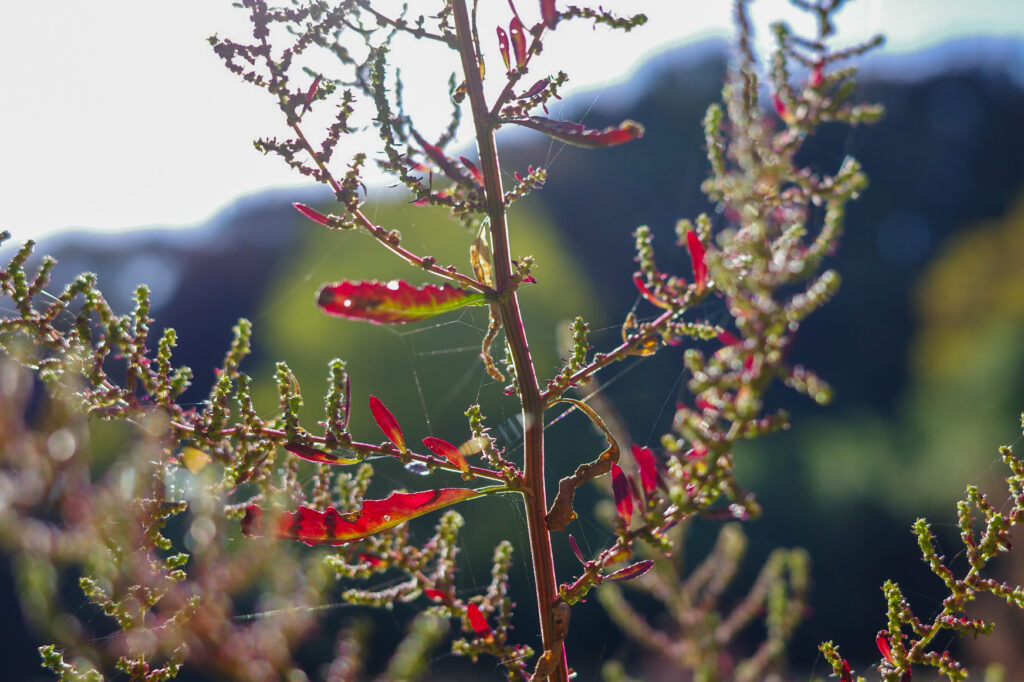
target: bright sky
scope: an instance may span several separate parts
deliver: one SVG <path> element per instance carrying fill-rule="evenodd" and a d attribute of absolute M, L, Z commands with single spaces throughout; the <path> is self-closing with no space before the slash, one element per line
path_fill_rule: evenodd
<path fill-rule="evenodd" d="M 23 239 L 77 226 L 108 230 L 151 225 L 188 225 L 203 221 L 236 197 L 266 188 L 299 184 L 295 175 L 278 160 L 257 154 L 250 143 L 255 136 L 281 133 L 280 114 L 264 94 L 225 71 L 205 40 L 212 32 L 242 40 L 249 36 L 245 12 L 232 7 L 230 0 L 181 0 L 171 3 L 148 0 L 51 0 L 7 4 L 0 27 L 0 63 L 4 64 L 5 97 L 0 109 L 3 149 L 0 155 L 0 227 Z M 545 55 L 570 74 L 574 88 L 594 92 L 627 78 L 644 59 L 668 47 L 711 36 L 729 37 L 731 1 L 722 0 L 603 0 L 604 6 L 620 12 L 644 11 L 652 21 L 632 35 L 609 35 L 564 23 L 549 41 Z M 851 3 L 840 13 L 840 37 L 851 42 L 882 31 L 889 35 L 888 52 L 905 52 L 967 35 L 1024 36 L 1024 0 L 985 0 L 970 6 L 960 0 L 860 0 Z M 483 0 L 480 24 L 483 43 L 494 42 L 494 25 L 508 23 L 509 9 L 503 0 Z M 754 3 L 754 22 L 763 38 L 772 19 L 795 16 L 786 0 L 762 0 Z M 405 69 L 406 101 L 416 101 L 418 83 L 429 83 L 431 60 L 415 57 Z M 521 15 L 528 24 L 539 14 L 536 0 L 516 0 Z"/>

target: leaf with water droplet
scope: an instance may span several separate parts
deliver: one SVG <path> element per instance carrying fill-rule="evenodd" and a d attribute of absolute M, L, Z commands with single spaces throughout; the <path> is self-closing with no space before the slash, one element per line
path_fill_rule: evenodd
<path fill-rule="evenodd" d="M 373 281 L 352 282 L 346 281 L 323 285 L 318 295 L 318 306 L 331 315 L 379 324 L 404 323 L 426 319 L 469 305 L 484 305 L 486 301 L 484 294 L 446 285 L 439 286 L 430 284 L 418 288 L 399 279 L 385 283 Z"/>

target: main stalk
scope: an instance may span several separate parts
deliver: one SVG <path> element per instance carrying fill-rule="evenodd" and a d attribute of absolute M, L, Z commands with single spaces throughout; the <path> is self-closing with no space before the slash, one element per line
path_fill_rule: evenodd
<path fill-rule="evenodd" d="M 524 465 L 526 514 L 544 651 L 553 651 L 559 662 L 549 679 L 555 682 L 567 682 L 568 674 L 563 644 L 555 637 L 553 611 L 557 598 L 557 585 L 549 532 L 545 523 L 546 497 L 544 474 L 544 439 L 543 400 L 531 356 L 514 285 L 504 199 L 492 120 L 484 97 L 479 58 L 473 42 L 470 18 L 465 0 L 452 0 L 459 49 L 474 121 L 481 170 L 483 175 L 493 259 L 494 286 L 500 297 L 498 305 L 506 339 L 511 350 L 523 411 L 525 461 Z"/>

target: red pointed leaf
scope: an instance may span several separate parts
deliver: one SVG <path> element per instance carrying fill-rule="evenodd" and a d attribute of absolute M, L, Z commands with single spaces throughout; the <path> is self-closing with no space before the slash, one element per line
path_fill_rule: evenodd
<path fill-rule="evenodd" d="M 424 595 L 428 598 L 435 601 L 444 601 L 446 598 L 446 593 L 440 590 L 428 588 L 423 590 Z"/>
<path fill-rule="evenodd" d="M 470 172 L 478 184 L 482 186 L 484 181 L 482 173 L 475 163 L 463 156 L 460 156 L 459 159 Z"/>
<path fill-rule="evenodd" d="M 322 79 L 322 75 L 318 75 L 315 79 L 305 95 L 303 113 L 309 110 L 317 92 L 317 90 Z"/>
<path fill-rule="evenodd" d="M 525 31 L 522 23 L 518 16 L 514 16 L 509 25 L 509 34 L 516 60 L 517 66 L 521 66 L 525 63 L 526 57 L 526 42 Z"/>
<path fill-rule="evenodd" d="M 706 285 L 708 271 L 705 261 L 706 249 L 695 232 L 691 230 L 687 232 L 686 237 L 696 284 L 698 293 L 702 292 Z"/>
<path fill-rule="evenodd" d="M 559 140 L 575 146 L 594 148 L 614 146 L 643 137 L 644 129 L 642 125 L 630 120 L 626 120 L 616 127 L 609 127 L 602 130 L 589 129 L 581 124 L 564 121 L 559 121 L 540 117 L 532 116 L 530 117 L 510 120 L 509 122 L 536 130 Z"/>
<path fill-rule="evenodd" d="M 621 468 L 616 463 L 611 462 L 611 480 L 614 499 L 616 508 L 619 515 L 625 523 L 626 528 L 630 525 L 634 502 L 629 482 Z"/>
<path fill-rule="evenodd" d="M 388 408 L 377 398 L 371 395 L 369 398 L 369 404 L 372 415 L 374 419 L 385 435 L 400 451 L 405 452 L 406 448 L 403 433 L 395 418 Z"/>
<path fill-rule="evenodd" d="M 409 520 L 458 502 L 482 496 L 486 491 L 457 488 L 448 488 L 412 493 L 394 493 L 384 500 L 366 500 L 358 511 L 343 514 L 333 507 L 322 512 L 301 505 L 295 512 L 284 512 L 279 514 L 268 514 L 270 521 L 264 521 L 265 511 L 257 505 L 250 505 L 242 521 L 242 531 L 245 535 L 256 537 L 268 535 L 276 538 L 297 540 L 310 545 L 339 545 L 363 539 L 381 531 L 389 529 Z"/>
<path fill-rule="evenodd" d="M 377 567 L 383 564 L 383 559 L 375 555 L 367 553 L 360 553 L 356 556 L 359 560 L 368 564 L 372 567 Z"/>
<path fill-rule="evenodd" d="M 529 89 L 522 94 L 516 97 L 516 99 L 528 99 L 539 94 L 550 84 L 550 80 L 547 78 L 543 78 L 534 83 Z"/>
<path fill-rule="evenodd" d="M 666 309 L 673 309 L 671 304 L 658 298 L 648 287 L 641 272 L 635 272 L 633 278 L 633 282 L 636 287 L 644 299 L 656 306 Z"/>
<path fill-rule="evenodd" d="M 850 666 L 847 660 L 843 659 L 842 664 L 842 671 L 840 677 L 840 682 L 853 682 L 852 671 Z"/>
<path fill-rule="evenodd" d="M 458 468 L 463 473 L 468 473 L 469 469 L 469 465 L 465 458 L 458 448 L 450 443 L 439 438 L 431 437 L 423 438 L 424 445 L 437 455 L 445 459 Z"/>
<path fill-rule="evenodd" d="M 720 331 L 717 336 L 718 340 L 725 346 L 740 345 L 742 342 L 739 338 L 727 330 Z"/>
<path fill-rule="evenodd" d="M 479 608 L 475 603 L 469 603 L 466 610 L 467 618 L 475 634 L 479 637 L 490 641 L 493 637 L 491 629 L 485 618 Z"/>
<path fill-rule="evenodd" d="M 570 532 L 569 537 L 570 545 L 576 557 L 580 562 L 582 564 L 586 565 L 586 561 L 572 534 Z"/>
<path fill-rule="evenodd" d="M 497 34 L 499 49 L 502 56 L 505 67 L 508 72 L 511 67 L 508 35 L 502 27 L 498 26 L 497 29 Z"/>
<path fill-rule="evenodd" d="M 470 176 L 459 166 L 450 159 L 441 148 L 428 142 L 414 129 L 411 132 L 428 157 L 433 161 L 448 178 L 458 183 L 465 184 L 472 186 L 474 183 Z"/>
<path fill-rule="evenodd" d="M 540 0 L 541 15 L 544 22 L 549 28 L 554 29 L 558 19 L 558 15 L 555 8 L 555 0 Z"/>
<path fill-rule="evenodd" d="M 440 286 L 430 284 L 417 288 L 404 281 L 394 280 L 386 283 L 374 281 L 353 282 L 343 281 L 322 286 L 318 295 L 318 305 L 327 313 L 341 317 L 366 321 L 377 324 L 404 323 L 426 319 L 468 305 L 481 305 L 486 302 L 483 294 L 446 285 Z"/>
<path fill-rule="evenodd" d="M 306 217 L 313 221 L 326 226 L 329 226 L 329 220 L 326 216 L 303 204 L 297 202 L 292 204 L 296 209 Z"/>
<path fill-rule="evenodd" d="M 885 631 L 880 631 L 876 637 L 876 644 L 880 652 L 885 659 L 891 663 L 895 664 L 895 662 L 891 652 L 890 645 L 887 637 Z"/>
<path fill-rule="evenodd" d="M 284 445 L 285 449 L 304 460 L 320 463 L 335 465 L 346 465 L 358 463 L 361 459 L 357 458 L 347 458 L 339 456 L 311 446 L 295 442 L 289 442 Z"/>
<path fill-rule="evenodd" d="M 658 473 L 656 459 L 653 451 L 646 447 L 641 447 L 634 444 L 632 447 L 632 453 L 639 469 L 641 484 L 645 494 L 649 496 L 658 487 Z"/>
<path fill-rule="evenodd" d="M 652 560 L 644 560 L 630 565 L 605 576 L 606 579 L 618 581 L 634 579 L 644 574 L 653 567 L 654 563 Z"/>

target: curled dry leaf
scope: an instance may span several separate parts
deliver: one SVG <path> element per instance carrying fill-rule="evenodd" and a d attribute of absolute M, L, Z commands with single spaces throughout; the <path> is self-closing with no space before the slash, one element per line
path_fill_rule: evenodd
<path fill-rule="evenodd" d="M 242 533 L 252 537 L 270 536 L 280 539 L 297 540 L 309 545 L 340 545 L 359 540 L 396 526 L 406 521 L 465 500 L 477 498 L 495 489 L 479 489 L 448 488 L 410 493 L 393 493 L 384 500 L 366 500 L 359 510 L 343 514 L 333 507 L 321 512 L 302 505 L 296 511 L 267 514 L 259 505 L 249 505 L 242 521 Z M 270 516 L 269 523 L 264 516 Z"/>
<path fill-rule="evenodd" d="M 405 323 L 425 319 L 469 305 L 481 305 L 487 302 L 483 294 L 446 285 L 438 286 L 429 284 L 422 287 L 415 287 L 401 280 L 393 280 L 386 283 L 371 281 L 356 282 L 346 281 L 322 285 L 318 295 L 318 306 L 329 314 L 350 319 L 362 320 L 377 324 Z"/>
<path fill-rule="evenodd" d="M 642 125 L 628 119 L 617 126 L 610 127 L 600 130 L 590 129 L 581 124 L 564 121 L 559 121 L 541 117 L 532 116 L 527 118 L 508 119 L 507 122 L 533 129 L 571 145 L 590 148 L 610 147 L 628 142 L 643 137 L 644 129 Z"/>

